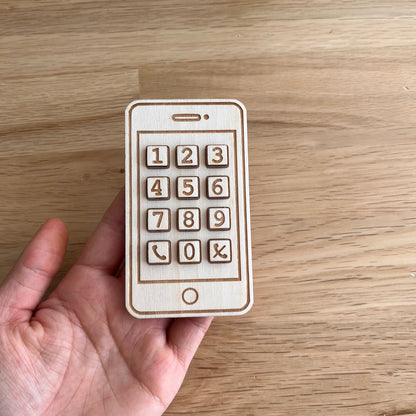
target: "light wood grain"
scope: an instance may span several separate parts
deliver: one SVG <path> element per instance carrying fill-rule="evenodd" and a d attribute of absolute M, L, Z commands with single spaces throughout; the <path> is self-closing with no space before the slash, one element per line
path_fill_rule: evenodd
<path fill-rule="evenodd" d="M 245 103 L 248 110 L 250 177 L 252 215 L 255 305 L 248 315 L 236 318 L 217 318 L 197 354 L 183 386 L 166 415 L 277 416 L 284 415 L 387 416 L 416 414 L 416 255 L 416 161 L 416 83 L 415 79 L 416 33 L 416 7 L 413 1 L 338 0 L 334 1 L 257 1 L 195 2 L 162 0 L 157 2 L 73 0 L 60 3 L 44 0 L 0 1 L 0 195 L 0 276 L 4 276 L 36 227 L 50 215 L 62 216 L 70 228 L 70 245 L 62 273 L 68 269 L 100 216 L 124 181 L 123 110 L 135 98 L 175 98 L 234 97 Z"/>

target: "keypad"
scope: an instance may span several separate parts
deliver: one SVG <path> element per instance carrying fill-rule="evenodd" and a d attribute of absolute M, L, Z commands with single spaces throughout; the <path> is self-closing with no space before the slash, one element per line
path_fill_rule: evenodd
<path fill-rule="evenodd" d="M 192 144 L 184 144 L 173 146 L 157 143 L 145 147 L 145 169 L 149 169 L 145 174 L 145 193 L 148 203 L 145 211 L 146 229 L 155 238 L 145 241 L 148 265 L 154 266 L 175 263 L 185 266 L 199 264 L 204 260 L 212 264 L 228 263 L 232 262 L 233 243 L 229 233 L 233 226 L 231 193 L 233 177 L 230 173 L 229 146 L 225 144 L 207 144 L 203 146 Z M 157 201 L 166 201 L 163 206 Z M 162 238 L 156 237 L 159 232 Z M 172 169 L 171 159 L 174 164 Z"/>

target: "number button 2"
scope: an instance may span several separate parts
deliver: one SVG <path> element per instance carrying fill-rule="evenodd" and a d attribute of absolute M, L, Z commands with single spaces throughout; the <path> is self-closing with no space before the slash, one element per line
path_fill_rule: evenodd
<path fill-rule="evenodd" d="M 170 213 L 170 209 L 147 209 L 147 230 L 150 232 L 157 232 L 170 231 L 171 227 Z"/>
<path fill-rule="evenodd" d="M 199 194 L 199 177 L 195 176 L 183 177 L 179 176 L 177 179 L 177 199 L 198 199 L 200 195 Z"/>
<path fill-rule="evenodd" d="M 164 145 L 162 146 L 147 146 L 146 151 L 146 166 L 149 168 L 169 168 L 169 147 Z"/>
<path fill-rule="evenodd" d="M 200 231 L 200 212 L 199 208 L 179 208 L 177 212 L 177 221 L 178 219 L 177 225 L 179 231 Z"/>
<path fill-rule="evenodd" d="M 230 222 L 230 208 L 226 207 L 212 207 L 208 209 L 208 216 L 207 214 L 208 222 L 208 229 L 211 231 L 215 231 L 220 230 L 218 231 L 230 230 L 231 227 Z"/>
<path fill-rule="evenodd" d="M 178 168 L 195 168 L 199 166 L 199 150 L 198 146 L 194 145 L 180 145 L 176 147 L 176 163 Z"/>
<path fill-rule="evenodd" d="M 228 146 L 226 145 L 207 145 L 206 148 L 206 163 L 208 167 L 228 167 L 229 163 Z"/>
<path fill-rule="evenodd" d="M 147 184 L 146 188 L 147 194 L 147 198 L 153 200 L 153 199 L 166 200 L 170 198 L 170 181 L 168 177 L 147 177 Z"/>
<path fill-rule="evenodd" d="M 207 176 L 207 194 L 208 198 L 213 199 L 226 199 L 230 197 L 230 191 L 229 176 Z"/>

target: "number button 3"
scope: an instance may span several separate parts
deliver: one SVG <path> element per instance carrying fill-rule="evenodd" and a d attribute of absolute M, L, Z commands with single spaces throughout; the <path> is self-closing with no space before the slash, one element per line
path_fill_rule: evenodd
<path fill-rule="evenodd" d="M 170 231 L 171 227 L 170 213 L 170 209 L 147 209 L 147 230 L 150 232 L 157 232 Z"/>
<path fill-rule="evenodd" d="M 229 167 L 228 145 L 207 145 L 206 148 L 206 163 L 208 167 Z"/>
<path fill-rule="evenodd" d="M 208 209 L 208 216 L 207 214 L 208 222 L 208 229 L 212 231 L 221 230 L 219 231 L 230 230 L 231 226 L 230 221 L 230 208 L 226 207 L 212 207 Z"/>
<path fill-rule="evenodd" d="M 198 146 L 194 145 L 181 145 L 176 147 L 176 163 L 178 168 L 195 168 L 199 166 L 199 150 Z"/>

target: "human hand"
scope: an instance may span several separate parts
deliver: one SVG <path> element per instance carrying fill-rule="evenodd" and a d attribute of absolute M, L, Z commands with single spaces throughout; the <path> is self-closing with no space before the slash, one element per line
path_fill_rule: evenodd
<path fill-rule="evenodd" d="M 124 278 L 114 277 L 124 257 L 124 193 L 120 192 L 91 237 L 78 260 L 58 286 L 46 300 L 40 301 L 61 264 L 67 246 L 67 229 L 59 219 L 48 220 L 35 235 L 0 288 L 0 414 L 9 416 L 94 415 L 152 416 L 162 414 L 177 393 L 191 360 L 211 322 L 210 318 L 153 319 L 138 320 L 129 315 L 124 306 Z"/>

